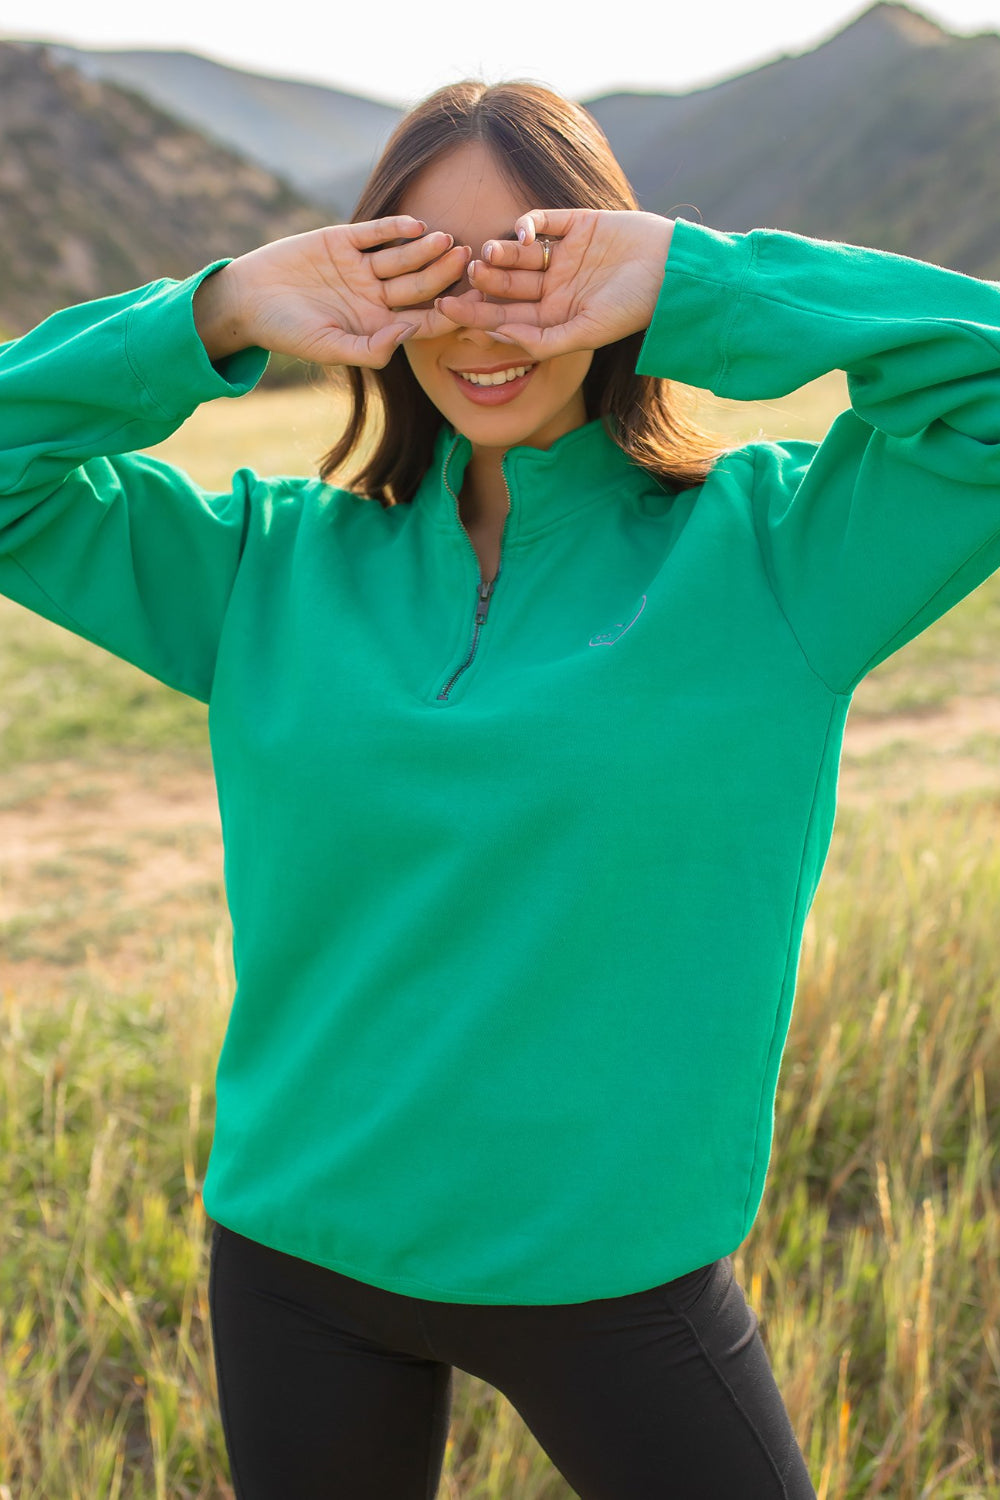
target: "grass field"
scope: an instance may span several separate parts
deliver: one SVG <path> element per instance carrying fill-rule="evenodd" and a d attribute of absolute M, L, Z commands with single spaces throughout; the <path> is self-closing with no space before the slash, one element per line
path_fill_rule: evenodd
<path fill-rule="evenodd" d="M 208 1336 L 206 1223 L 199 1194 L 212 1133 L 214 1067 L 233 984 L 204 708 L 3 600 L 0 604 L 0 918 L 0 1500 L 219 1500 L 230 1495 Z M 774 1162 L 758 1223 L 735 1258 L 822 1500 L 1000 1498 L 1000 1001 L 996 933 L 1000 906 L 999 591 L 994 580 L 871 676 L 858 695 L 844 759 L 844 800 L 824 881 L 807 926 L 796 1009 L 779 1090 Z M 163 450 L 207 485 L 222 486 L 241 462 L 266 472 L 308 472 L 330 439 L 336 398 L 322 391 L 273 393 L 204 407 Z M 459 1372 L 441 1500 L 563 1500 L 571 1494 L 505 1398 Z M 736 440 L 758 435 L 818 437 L 846 402 L 843 377 L 834 374 L 781 403 L 749 407 L 705 399 L 706 418 Z"/>

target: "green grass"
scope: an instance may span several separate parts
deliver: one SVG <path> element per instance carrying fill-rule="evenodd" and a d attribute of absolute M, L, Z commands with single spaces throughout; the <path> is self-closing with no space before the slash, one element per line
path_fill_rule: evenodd
<path fill-rule="evenodd" d="M 23 609 L 7 599 L 0 599 L 0 748 L 5 769 L 69 757 L 83 764 L 105 760 L 110 748 L 140 752 L 161 751 L 208 765 L 206 706 L 159 683 L 127 663 Z"/>
<path fill-rule="evenodd" d="M 824 880 L 807 926 L 796 1007 L 779 1089 L 773 1166 L 758 1223 L 735 1257 L 822 1500 L 986 1500 L 1000 1495 L 1000 973 L 995 956 L 1000 890 L 1000 800 L 982 795 L 842 808 Z M 199 1195 L 213 1127 L 213 1071 L 232 993 L 229 925 L 220 884 L 207 881 L 183 919 L 167 914 L 146 973 L 123 981 L 99 946 L 116 919 L 126 928 L 137 916 L 85 891 L 88 877 L 132 867 L 131 849 L 110 830 L 102 848 L 41 856 L 32 872 L 46 901 L 5 926 L 8 956 L 0 993 L 0 1500 L 223 1500 L 230 1495 L 208 1336 L 206 1223 Z M 88 766 L 188 765 L 209 770 L 204 708 L 14 606 L 0 602 L 0 702 L 7 805 L 14 808 L 44 795 L 53 760 L 79 766 L 78 802 L 100 811 L 103 793 Z M 165 451 L 213 485 L 241 461 L 269 470 L 304 468 L 331 438 L 329 398 L 285 392 L 204 408 Z M 459 1371 L 441 1500 L 566 1500 L 571 1494 L 504 1397 Z M 856 711 L 877 716 L 995 690 L 1000 594 L 993 581 L 864 683 Z M 843 403 L 835 376 L 777 406 L 712 411 L 734 434 L 818 435 Z M 63 966 L 41 1003 L 20 998 L 17 967 L 46 958 Z M 865 765 L 898 792 L 899 753 L 878 751 Z M 995 758 L 996 738 L 976 735 L 970 749 Z M 149 836 L 183 845 L 182 831 Z"/>

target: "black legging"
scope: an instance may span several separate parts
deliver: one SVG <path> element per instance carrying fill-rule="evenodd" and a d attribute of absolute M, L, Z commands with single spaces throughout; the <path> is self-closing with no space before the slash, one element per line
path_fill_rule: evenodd
<path fill-rule="evenodd" d="M 448 1434 L 453 1366 L 481 1378 L 509 1399 L 559 1471 L 583 1500 L 815 1500 L 815 1494 L 762 1345 L 755 1317 L 736 1282 L 728 1258 L 644 1292 L 575 1304 L 539 1305 L 454 1304 L 399 1295 L 281 1253 L 215 1225 L 212 1244 L 209 1298 L 223 1424 L 237 1500 L 432 1500 L 437 1491 Z"/>

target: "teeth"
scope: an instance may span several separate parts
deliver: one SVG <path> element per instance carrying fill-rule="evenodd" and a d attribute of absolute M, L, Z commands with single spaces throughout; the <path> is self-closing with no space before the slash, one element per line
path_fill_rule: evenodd
<path fill-rule="evenodd" d="M 506 383 L 525 374 L 531 366 L 523 366 L 488 374 L 478 375 L 459 372 L 463 378 L 474 384 L 485 386 L 498 385 Z"/>

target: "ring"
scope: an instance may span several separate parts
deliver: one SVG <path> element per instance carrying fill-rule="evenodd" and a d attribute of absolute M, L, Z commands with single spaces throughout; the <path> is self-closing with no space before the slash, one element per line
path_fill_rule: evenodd
<path fill-rule="evenodd" d="M 543 254 L 542 271 L 546 271 L 549 267 L 551 251 L 550 241 L 544 238 L 542 241 Z"/>

